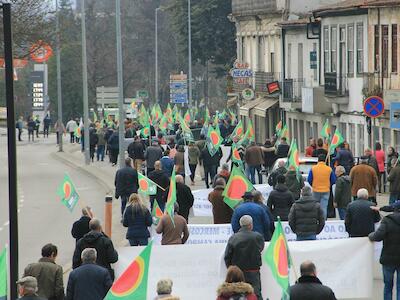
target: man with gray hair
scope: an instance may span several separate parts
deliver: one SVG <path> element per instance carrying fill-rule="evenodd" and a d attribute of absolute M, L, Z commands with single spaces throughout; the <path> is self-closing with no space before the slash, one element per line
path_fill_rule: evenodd
<path fill-rule="evenodd" d="M 345 220 L 345 224 L 346 230 L 349 234 L 350 237 L 366 237 L 372 232 L 374 232 L 375 227 L 375 223 L 379 222 L 381 218 L 378 211 L 371 209 L 371 207 L 376 205 L 367 199 L 369 199 L 368 189 L 362 188 L 357 191 L 357 199 L 348 205 Z"/>
<path fill-rule="evenodd" d="M 82 265 L 71 272 L 69 276 L 67 288 L 67 300 L 94 300 L 103 299 L 112 285 L 112 280 L 107 269 L 96 264 L 97 256 L 97 251 L 93 248 L 87 248 L 82 251 L 81 255 Z"/>
<path fill-rule="evenodd" d="M 320 204 L 320 203 L 313 198 L 312 188 L 308 185 L 305 185 L 301 192 L 301 198 L 294 203 L 291 208 L 289 214 L 289 225 L 294 233 L 296 234 L 298 241 L 311 240 L 316 240 L 316 235 L 320 233 L 324 227 L 325 223 L 325 216 Z"/>
<path fill-rule="evenodd" d="M 337 178 L 336 181 L 334 196 L 333 204 L 335 208 L 337 208 L 339 215 L 340 219 L 344 221 L 348 205 L 351 201 L 351 188 L 350 177 L 346 173 L 346 169 L 342 166 L 337 166 L 335 170 L 335 174 Z"/>
<path fill-rule="evenodd" d="M 253 229 L 253 218 L 249 215 L 243 215 L 239 221 L 241 229 L 229 238 L 225 251 L 224 259 L 227 267 L 234 265 L 238 266 L 243 272 L 247 283 L 251 284 L 257 297 L 262 300 L 261 290 L 260 271 L 259 271 L 262 264 L 261 257 L 261 253 L 264 248 L 264 238 L 260 233 L 252 231 Z"/>
<path fill-rule="evenodd" d="M 45 300 L 45 298 L 38 297 L 36 293 L 38 289 L 37 281 L 35 277 L 31 276 L 26 276 L 17 281 L 17 282 L 19 289 L 19 293 L 21 297 L 18 299 L 27 300 Z"/>
<path fill-rule="evenodd" d="M 118 261 L 118 254 L 113 245 L 112 241 L 102 232 L 102 228 L 99 220 L 94 218 L 89 222 L 89 227 L 91 231 L 85 235 L 82 239 L 80 239 L 76 245 L 75 251 L 73 257 L 73 269 L 77 268 L 82 264 L 81 255 L 84 249 L 89 248 L 95 248 L 97 252 L 97 264 L 109 270 L 111 278 L 114 279 L 114 272 L 112 268 L 111 269 L 111 264 Z"/>

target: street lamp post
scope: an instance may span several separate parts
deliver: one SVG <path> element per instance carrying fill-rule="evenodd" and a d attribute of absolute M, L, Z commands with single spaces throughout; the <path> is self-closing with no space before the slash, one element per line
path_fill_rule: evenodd
<path fill-rule="evenodd" d="M 158 11 L 160 10 L 159 6 L 155 11 L 155 102 L 158 103 L 159 103 L 159 97 L 158 80 L 159 82 L 158 76 L 159 78 L 158 69 Z"/>
<path fill-rule="evenodd" d="M 125 135 L 124 122 L 124 117 L 125 113 L 123 105 L 124 105 L 123 98 L 123 81 L 122 52 L 121 29 L 121 17 L 120 0 L 116 0 L 116 33 L 117 55 L 117 73 L 118 89 L 118 93 L 119 121 L 119 168 L 123 167 L 125 163 L 125 156 L 124 139 Z"/>
<path fill-rule="evenodd" d="M 82 38 L 82 68 L 83 90 L 83 98 L 84 120 L 84 144 L 85 164 L 88 165 L 90 164 L 89 135 L 89 119 L 88 98 L 87 65 L 86 37 L 85 11 L 85 0 L 82 0 L 81 7 L 81 16 Z"/>
<path fill-rule="evenodd" d="M 191 107 L 192 105 L 192 58 L 191 39 L 191 0 L 188 0 L 188 71 L 189 83 L 188 81 L 189 87 L 189 93 L 188 106 Z"/>
<path fill-rule="evenodd" d="M 56 51 L 57 73 L 57 96 L 58 114 L 58 118 L 62 123 L 62 95 L 61 76 L 61 69 L 60 48 L 60 30 L 59 17 L 59 13 L 58 0 L 56 0 Z M 59 143 L 59 152 L 63 152 L 63 142 L 62 133 L 60 134 Z"/>
<path fill-rule="evenodd" d="M 11 3 L 3 3 L 1 6 L 3 10 L 3 24 L 4 46 L 5 70 L 6 101 L 7 107 L 7 122 L 8 174 L 9 206 L 9 252 L 10 262 L 9 266 L 10 272 L 10 299 L 16 299 L 18 298 L 16 281 L 18 280 L 18 218 L 17 183 L 17 167 L 16 144 L 15 119 L 13 81 L 13 65 L 12 42 L 11 8 Z"/>

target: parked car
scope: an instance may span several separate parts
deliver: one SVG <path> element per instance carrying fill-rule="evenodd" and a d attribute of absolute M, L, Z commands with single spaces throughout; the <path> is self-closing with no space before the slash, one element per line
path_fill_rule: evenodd
<path fill-rule="evenodd" d="M 303 178 L 306 183 L 307 179 L 309 172 L 313 166 L 317 164 L 318 160 L 318 158 L 314 157 L 300 157 L 299 160 L 300 164 L 299 169 L 299 171 Z M 289 158 L 279 158 L 274 164 L 271 173 L 278 168 L 279 161 L 283 161 L 286 163 L 288 159 Z"/>

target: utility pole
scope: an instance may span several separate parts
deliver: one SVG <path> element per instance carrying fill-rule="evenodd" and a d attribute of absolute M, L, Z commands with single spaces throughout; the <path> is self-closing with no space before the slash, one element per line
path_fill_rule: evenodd
<path fill-rule="evenodd" d="M 192 107 L 192 58 L 191 39 L 191 0 L 188 0 L 188 73 L 189 83 L 188 81 L 189 87 L 189 92 L 188 107 Z"/>
<path fill-rule="evenodd" d="M 119 168 L 122 168 L 125 164 L 125 157 L 124 138 L 125 134 L 124 117 L 125 113 L 123 105 L 124 105 L 123 98 L 123 73 L 122 58 L 121 23 L 121 15 L 120 0 L 116 0 L 116 32 L 117 54 L 117 71 L 118 91 L 118 95 L 119 99 L 118 103 L 119 111 Z"/>
<path fill-rule="evenodd" d="M 1 6 L 3 10 L 3 24 L 4 46 L 5 68 L 6 101 L 7 107 L 7 120 L 8 174 L 9 210 L 9 244 L 10 242 L 9 252 L 10 264 L 9 262 L 10 276 L 10 299 L 16 299 L 18 298 L 16 281 L 18 280 L 18 258 L 18 212 L 17 185 L 17 168 L 16 145 L 15 118 L 13 83 L 13 65 L 12 42 L 11 8 L 11 3 L 3 3 Z"/>
<path fill-rule="evenodd" d="M 57 96 L 58 114 L 58 118 L 61 122 L 62 124 L 62 95 L 61 76 L 61 70 L 60 49 L 60 30 L 59 17 L 59 13 L 58 0 L 56 0 L 56 52 L 57 74 Z M 61 132 L 59 139 L 59 152 L 63 152 L 63 139 L 62 134 Z"/>
<path fill-rule="evenodd" d="M 88 99 L 87 66 L 86 38 L 85 10 L 85 0 L 82 0 L 81 7 L 81 16 L 82 38 L 82 68 L 83 90 L 83 98 L 84 120 L 84 144 L 85 164 L 88 165 L 90 164 L 89 135 L 89 118 Z"/>
<path fill-rule="evenodd" d="M 159 78 L 158 69 L 158 11 L 160 10 L 159 6 L 155 11 L 155 102 L 158 103 L 159 103 L 159 97 L 158 80 L 159 82 L 158 76 Z"/>

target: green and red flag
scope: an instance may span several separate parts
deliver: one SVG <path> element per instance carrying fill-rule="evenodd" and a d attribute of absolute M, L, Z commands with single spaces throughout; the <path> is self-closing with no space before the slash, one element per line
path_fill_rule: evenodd
<path fill-rule="evenodd" d="M 170 103 L 168 103 L 167 106 L 166 110 L 165 111 L 165 112 L 167 115 L 172 114 L 172 109 Z"/>
<path fill-rule="evenodd" d="M 254 188 L 252 184 L 248 179 L 243 173 L 239 167 L 233 166 L 233 168 L 226 186 L 224 190 L 222 195 L 224 196 L 224 202 L 233 209 L 243 201 L 242 197 L 245 192 L 251 192 Z"/>
<path fill-rule="evenodd" d="M 138 173 L 139 192 L 145 195 L 155 195 L 157 192 L 157 186 L 152 180 L 145 176 L 140 173 Z"/>
<path fill-rule="evenodd" d="M 289 295 L 289 269 L 291 265 L 289 250 L 284 231 L 279 216 L 278 221 L 274 232 L 268 247 L 265 252 L 264 250 L 263 258 L 270 268 L 273 276 L 282 289 L 284 298 L 287 298 Z"/>
<path fill-rule="evenodd" d="M 63 205 L 64 205 L 72 212 L 74 208 L 79 200 L 79 196 L 71 179 L 66 173 L 64 176 L 63 182 L 59 185 L 57 193 L 61 198 L 61 201 Z"/>
<path fill-rule="evenodd" d="M 104 300 L 114 300 L 147 299 L 147 294 L 148 278 L 149 268 L 152 246 L 152 240 L 136 258 L 125 270 L 122 274 L 114 283 L 108 292 Z"/>
<path fill-rule="evenodd" d="M 150 124 L 149 124 L 145 126 L 140 130 L 140 135 L 146 138 L 150 136 L 151 131 Z"/>
<path fill-rule="evenodd" d="M 238 123 L 230 136 L 230 140 L 234 140 L 236 137 L 238 141 L 244 136 L 244 129 L 242 121 L 240 120 Z"/>
<path fill-rule="evenodd" d="M 279 121 L 277 125 L 276 126 L 275 131 L 278 136 L 280 136 L 280 132 L 282 129 L 282 121 Z"/>
<path fill-rule="evenodd" d="M 250 142 L 254 142 L 255 140 L 255 132 L 253 127 L 252 122 L 253 121 L 249 120 L 246 132 L 244 136 L 240 142 L 239 143 L 244 145 L 248 145 Z"/>
<path fill-rule="evenodd" d="M 280 138 L 285 137 L 287 139 L 289 139 L 289 133 L 286 123 L 282 128 L 280 132 L 279 138 L 280 136 Z"/>
<path fill-rule="evenodd" d="M 329 138 L 330 138 L 331 133 L 331 129 L 328 121 L 327 119 L 326 122 L 324 124 L 320 134 L 321 134 L 321 136 L 328 139 Z"/>
<path fill-rule="evenodd" d="M 208 126 L 210 119 L 210 113 L 208 107 L 206 107 L 205 110 L 204 122 L 204 126 Z"/>
<path fill-rule="evenodd" d="M 5 247 L 0 254 L 0 300 L 7 300 L 8 290 L 8 286 L 7 261 L 7 251 Z"/>
<path fill-rule="evenodd" d="M 164 213 L 163 212 L 159 206 L 157 201 L 155 198 L 153 205 L 152 213 L 153 221 L 154 224 L 157 225 L 162 217 L 163 217 Z"/>
<path fill-rule="evenodd" d="M 211 125 L 208 129 L 207 142 L 207 147 L 209 152 L 211 156 L 214 156 L 218 151 L 223 141 L 223 139 L 221 136 L 220 131 L 218 126 L 215 128 L 214 129 Z"/>
<path fill-rule="evenodd" d="M 170 180 L 169 190 L 168 192 L 165 210 L 164 213 L 169 215 L 171 219 L 173 224 L 174 224 L 174 206 L 177 199 L 176 194 L 176 174 L 175 169 L 174 167 Z"/>
<path fill-rule="evenodd" d="M 300 164 L 299 159 L 299 153 L 297 143 L 295 139 L 293 139 L 293 140 L 290 147 L 288 163 L 288 167 L 293 166 L 294 166 L 296 171 L 300 170 L 299 169 Z"/>
<path fill-rule="evenodd" d="M 189 141 L 193 141 L 194 140 L 193 135 L 191 130 L 185 121 L 179 113 L 179 119 L 178 119 L 181 126 L 183 135 L 185 140 Z"/>
<path fill-rule="evenodd" d="M 231 158 L 232 162 L 237 164 L 238 165 L 243 169 L 244 165 L 238 149 L 238 145 L 236 143 L 232 143 L 231 147 L 232 155 L 231 153 Z"/>
<path fill-rule="evenodd" d="M 236 122 L 236 115 L 230 110 L 229 109 L 229 113 L 231 120 L 231 122 L 234 123 Z"/>
<path fill-rule="evenodd" d="M 159 125 L 159 129 L 163 132 L 165 133 L 169 127 L 168 124 L 168 118 L 164 115 L 161 119 Z"/>
<path fill-rule="evenodd" d="M 188 110 L 187 110 L 184 116 L 184 119 L 187 124 L 190 124 L 192 118 L 191 117 L 190 111 Z"/>
<path fill-rule="evenodd" d="M 335 149 L 336 148 L 344 142 L 344 139 L 342 135 L 338 129 L 336 128 L 334 135 L 333 134 L 330 144 L 329 149 L 330 154 L 333 154 Z"/>

